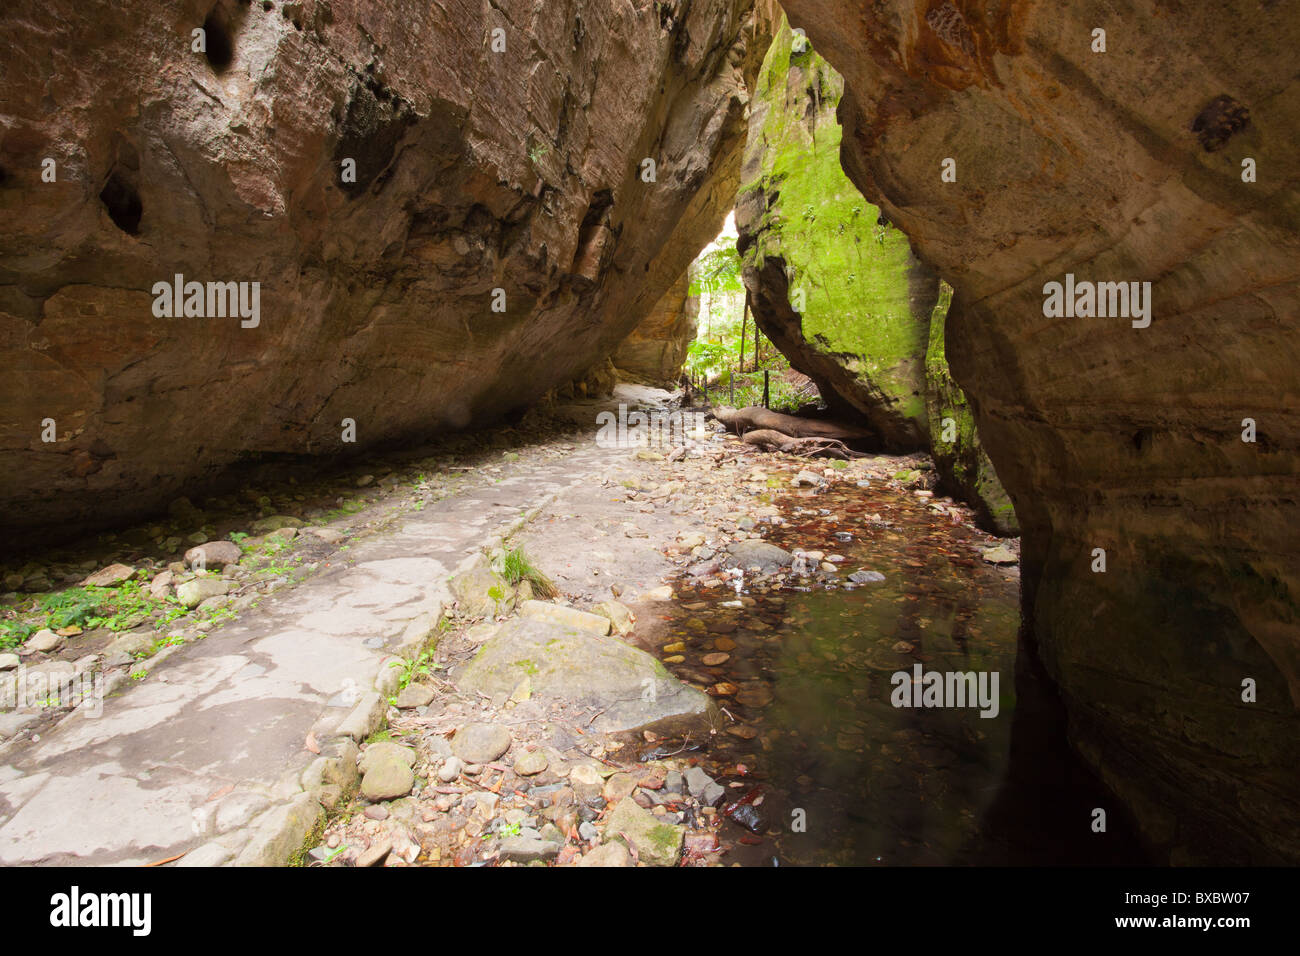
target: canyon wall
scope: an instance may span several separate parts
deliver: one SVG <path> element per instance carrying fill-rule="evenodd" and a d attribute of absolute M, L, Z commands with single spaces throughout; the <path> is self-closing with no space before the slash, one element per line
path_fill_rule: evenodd
<path fill-rule="evenodd" d="M 983 528 L 1005 536 L 1019 533 L 1013 509 L 982 447 L 964 395 L 951 378 L 946 362 L 943 331 L 951 290 L 941 300 L 938 274 L 913 254 L 909 242 L 847 178 L 840 164 L 841 130 L 836 112 L 844 90 L 842 77 L 783 21 L 766 55 L 755 88 L 736 216 L 744 278 L 757 324 L 797 369 L 813 378 L 829 406 L 873 430 L 878 448 L 901 452 L 929 448 L 941 480 L 940 490 L 971 503 Z"/>
<path fill-rule="evenodd" d="M 0 511 L 5 545 L 51 539 L 140 514 L 200 489 L 234 463 L 277 455 L 332 455 L 490 421 L 599 365 L 663 296 L 718 229 L 733 200 L 745 135 L 747 94 L 773 29 L 771 6 L 748 0 L 588 3 L 577 0 L 386 0 L 111 2 L 107 0 L 13 0 L 0 11 L 0 403 Z M 205 285 L 170 313 L 160 290 L 178 277 Z M 236 315 L 238 285 L 244 283 L 246 311 Z"/>
<path fill-rule="evenodd" d="M 744 279 L 758 326 L 799 371 L 813 378 L 827 403 L 875 432 L 881 449 L 910 452 L 924 446 L 927 440 L 924 361 L 930 316 L 938 295 L 938 275 L 911 255 L 907 237 L 878 220 L 878 212 L 845 177 L 839 163 L 840 129 L 834 114 L 844 86 L 840 76 L 783 22 L 773 41 L 756 84 L 736 212 Z"/>
<path fill-rule="evenodd" d="M 611 359 L 622 379 L 656 386 L 673 387 L 681 374 L 689 346 L 696 336 L 701 297 L 691 293 L 691 276 L 688 268 L 628 337 L 619 346 Z"/>
<path fill-rule="evenodd" d="M 1300 26 L 1294 3 L 1233 1 L 1210 4 L 934 0 L 787 0 L 789 18 L 844 77 L 842 163 L 854 181 L 956 290 L 947 330 L 948 358 L 1023 527 L 1024 607 L 1045 664 L 1063 693 L 1075 743 L 1137 815 L 1151 843 L 1175 862 L 1300 862 L 1300 618 L 1296 606 L 1300 577 L 1300 388 L 1297 307 L 1300 303 L 1300 84 L 1294 64 Z M 1108 316 L 1059 313 L 1046 302 L 1045 286 L 1070 275 L 1081 282 L 1150 282 L 1151 311 L 1117 302 Z"/>
<path fill-rule="evenodd" d="M 968 503 L 975 509 L 977 523 L 987 531 L 1002 536 L 1019 536 L 1020 529 L 1013 505 L 980 440 L 969 400 L 951 375 L 946 352 L 946 322 L 952 296 L 951 286 L 941 282 L 939 300 L 930 319 L 928 348 L 925 354 L 929 447 L 940 481 L 939 490 Z"/>

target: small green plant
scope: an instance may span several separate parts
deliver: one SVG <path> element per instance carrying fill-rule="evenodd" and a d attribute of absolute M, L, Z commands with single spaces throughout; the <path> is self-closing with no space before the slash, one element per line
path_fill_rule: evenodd
<path fill-rule="evenodd" d="M 147 669 L 141 669 L 131 673 L 129 676 L 134 681 L 140 681 L 148 677 L 149 673 Z"/>
<path fill-rule="evenodd" d="M 235 619 L 236 615 L 235 611 L 229 607 L 219 607 L 205 610 L 199 618 L 199 622 L 207 622 L 219 628 L 226 623 Z"/>
<path fill-rule="evenodd" d="M 501 826 L 498 832 L 498 837 L 501 838 L 520 836 L 523 826 L 519 823 L 514 823 Z"/>
<path fill-rule="evenodd" d="M 0 623 L 0 651 L 19 646 L 25 642 L 36 629 L 33 625 L 20 621 L 7 621 Z"/>
<path fill-rule="evenodd" d="M 55 630 L 74 626 L 88 629 L 105 628 L 116 632 L 130 629 L 154 617 L 155 626 L 161 628 L 188 612 L 174 597 L 155 599 L 136 581 L 127 581 L 115 588 L 103 588 L 90 586 L 69 588 L 64 591 L 44 596 L 38 601 L 38 610 L 45 614 L 45 627 Z"/>
<path fill-rule="evenodd" d="M 332 850 L 325 855 L 321 862 L 326 865 L 330 863 L 343 852 L 348 849 L 348 845 L 343 842 L 340 846 Z"/>
<path fill-rule="evenodd" d="M 733 350 L 721 343 L 697 339 L 688 346 L 685 366 L 688 371 L 703 378 L 708 378 L 728 365 L 733 359 Z"/>
<path fill-rule="evenodd" d="M 528 581 L 535 596 L 544 599 L 553 598 L 558 592 L 553 582 L 533 564 L 521 547 L 509 551 L 505 554 L 502 564 L 502 577 L 514 587 L 524 581 Z"/>
<path fill-rule="evenodd" d="M 46 615 L 46 626 L 55 630 L 72 626 L 85 626 L 103 602 L 102 589 L 93 587 L 72 587 L 63 591 L 43 596 L 39 601 L 40 608 Z"/>
<path fill-rule="evenodd" d="M 417 678 L 429 676 L 433 670 L 442 666 L 432 662 L 434 651 L 430 649 L 425 651 L 415 658 L 403 661 L 393 661 L 389 666 L 402 669 L 399 682 L 399 690 L 404 690 Z M 396 697 L 391 697 L 388 702 L 395 704 Z"/>

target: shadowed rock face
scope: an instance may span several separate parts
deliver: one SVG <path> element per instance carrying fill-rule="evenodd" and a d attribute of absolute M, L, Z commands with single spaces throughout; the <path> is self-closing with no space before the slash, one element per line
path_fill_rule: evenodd
<path fill-rule="evenodd" d="M 614 365 L 625 379 L 652 385 L 673 385 L 681 373 L 689 345 L 696 335 L 700 305 L 700 297 L 691 293 L 691 279 L 689 270 L 682 275 L 631 334 L 620 345 L 612 358 Z"/>
<path fill-rule="evenodd" d="M 850 176 L 957 290 L 948 321 L 948 354 L 957 380 L 971 399 L 980 433 L 1024 527 L 1024 605 L 1047 667 L 1063 690 L 1076 743 L 1136 812 L 1152 840 L 1180 861 L 1300 861 L 1300 650 L 1297 446 L 1300 435 L 1297 309 L 1300 300 L 1299 86 L 1293 65 L 1300 20 L 1286 3 L 1235 2 L 1178 6 L 1140 1 L 1118 17 L 1111 6 L 1087 3 L 787 0 L 789 18 L 845 78 L 843 162 Z M 1134 328 L 1129 317 L 1045 317 L 1043 285 L 1071 274 L 1091 282 L 1152 282 L 1150 327 Z M 1092 53 L 1094 27 L 1107 30 L 1108 52 Z M 956 182 L 940 181 L 943 159 L 955 159 Z M 1241 440 L 1245 417 L 1257 422 L 1257 442 Z M 1093 572 L 1095 548 L 1106 549 L 1106 573 Z M 1259 182 L 1242 181 L 1246 159 L 1255 161 Z M 1256 703 L 1241 700 L 1246 679 L 1256 682 Z"/>
<path fill-rule="evenodd" d="M 969 401 L 953 379 L 946 358 L 946 319 L 952 296 L 952 288 L 943 282 L 938 302 L 931 317 L 928 346 L 925 357 L 927 381 L 926 398 L 930 442 L 929 449 L 940 479 L 939 488 L 972 505 L 978 525 L 991 533 L 1003 536 L 1019 536 L 1020 530 L 1012 504 L 979 438 Z"/>
<path fill-rule="evenodd" d="M 104 0 L 15 0 L 0 15 L 0 365 L 0 505 L 11 546 L 40 528 L 49 537 L 149 510 L 253 455 L 337 453 L 489 421 L 598 365 L 662 296 L 718 228 L 735 192 L 748 89 L 771 32 L 770 14 L 755 15 L 752 0 L 652 3 L 305 0 L 297 3 L 109 3 Z M 158 317 L 153 289 L 180 274 L 186 282 L 259 282 L 259 317 Z M 193 52 L 191 30 L 205 28 L 206 52 Z M 342 443 L 343 419 L 355 421 L 356 445 Z M 44 158 L 55 160 L 56 181 L 41 181 Z M 643 182 L 644 159 L 655 162 L 655 182 Z M 504 290 L 503 311 L 493 311 L 495 289 Z"/>

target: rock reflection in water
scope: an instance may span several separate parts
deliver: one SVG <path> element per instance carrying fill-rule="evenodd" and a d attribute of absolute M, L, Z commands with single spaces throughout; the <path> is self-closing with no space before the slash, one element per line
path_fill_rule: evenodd
<path fill-rule="evenodd" d="M 766 539 L 788 549 L 821 550 L 846 557 L 836 573 L 790 579 L 778 590 L 748 581 L 739 609 L 732 587 L 705 588 L 693 580 L 682 581 L 664 644 L 676 675 L 709 690 L 724 713 L 723 729 L 713 737 L 700 764 L 728 787 L 728 802 L 752 795 L 739 822 L 758 826 L 758 837 L 731 823 L 725 836 L 734 843 L 726 859 L 755 864 L 1021 864 L 1142 862 L 1140 846 L 1117 804 L 1066 746 L 1061 711 L 1028 646 L 1019 639 L 1018 576 L 985 563 L 975 547 L 988 541 L 903 492 L 873 489 L 869 497 L 845 492 L 780 500 L 786 524 L 770 528 Z M 908 701 L 916 664 L 926 671 L 996 674 L 997 702 L 961 707 L 895 707 L 893 674 L 905 671 Z M 859 568 L 883 572 L 885 581 L 855 586 L 844 583 Z M 1107 833 L 1092 832 L 1092 807 L 1107 808 Z"/>

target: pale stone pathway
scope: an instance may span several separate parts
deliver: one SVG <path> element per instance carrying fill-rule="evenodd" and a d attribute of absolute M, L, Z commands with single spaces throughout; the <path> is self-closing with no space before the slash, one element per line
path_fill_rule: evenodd
<path fill-rule="evenodd" d="M 326 753 L 349 755 L 330 734 L 355 711 L 358 695 L 374 697 L 372 685 L 383 661 L 399 646 L 423 639 L 435 626 L 451 571 L 505 525 L 569 485 L 599 480 L 598 473 L 611 464 L 613 453 L 596 448 L 589 431 L 569 455 L 526 468 L 499 483 L 481 486 L 406 514 L 386 530 L 333 555 L 331 567 L 293 587 L 272 594 L 206 639 L 177 649 L 139 684 L 129 682 L 106 700 L 97 719 L 74 712 L 39 740 L 0 751 L 0 864 L 140 865 L 185 853 L 184 864 L 275 863 L 294 851 L 321 814 L 302 772 L 316 757 L 305 743 L 312 732 Z M 597 405 L 576 417 L 593 423 Z"/>

